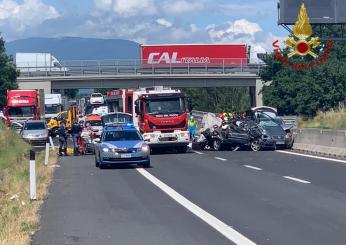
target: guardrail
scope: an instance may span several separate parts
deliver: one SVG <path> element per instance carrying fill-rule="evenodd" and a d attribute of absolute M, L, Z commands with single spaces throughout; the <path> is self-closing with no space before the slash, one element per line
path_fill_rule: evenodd
<path fill-rule="evenodd" d="M 65 76 L 77 76 L 100 75 L 105 75 L 152 74 L 183 74 L 187 75 L 192 74 L 221 74 L 244 73 L 249 73 L 258 74 L 260 69 L 263 64 L 255 63 L 248 63 L 240 59 L 210 59 L 208 63 L 189 63 L 188 61 L 179 63 L 171 63 L 157 64 L 157 61 L 140 60 L 136 59 L 137 60 L 80 60 L 64 61 L 60 63 L 55 63 L 55 66 L 33 66 L 28 63 L 21 63 L 17 64 L 17 69 L 20 69 L 20 77 Z"/>

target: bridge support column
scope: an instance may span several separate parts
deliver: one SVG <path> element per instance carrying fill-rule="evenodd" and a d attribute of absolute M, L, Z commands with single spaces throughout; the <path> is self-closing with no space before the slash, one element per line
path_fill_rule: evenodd
<path fill-rule="evenodd" d="M 261 92 L 261 91 L 263 87 L 263 82 L 265 82 L 260 79 L 256 79 L 256 92 L 255 90 L 256 98 L 256 106 L 263 106 L 263 96 Z"/>
<path fill-rule="evenodd" d="M 34 82 L 18 81 L 18 88 L 24 90 L 41 89 L 43 89 L 45 94 L 50 94 L 51 92 L 51 81 L 40 81 Z"/>
<path fill-rule="evenodd" d="M 254 86 L 250 86 L 249 89 L 250 105 L 251 108 L 256 106 L 256 87 Z"/>

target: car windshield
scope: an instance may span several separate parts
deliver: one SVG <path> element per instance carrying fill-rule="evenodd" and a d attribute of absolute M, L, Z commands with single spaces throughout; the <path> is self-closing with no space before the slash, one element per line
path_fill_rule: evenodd
<path fill-rule="evenodd" d="M 102 121 L 100 120 L 90 120 L 92 121 L 87 121 L 86 120 L 85 125 L 90 124 L 92 126 L 102 126 Z"/>
<path fill-rule="evenodd" d="M 10 107 L 7 112 L 8 116 L 13 117 L 31 117 L 34 113 L 35 115 L 35 108 L 32 106 L 29 106 L 25 107 Z"/>
<path fill-rule="evenodd" d="M 115 123 L 116 124 L 125 124 L 129 122 L 133 122 L 132 116 L 128 114 L 117 113 L 115 114 L 110 114 L 102 116 L 102 120 L 103 124 Z"/>
<path fill-rule="evenodd" d="M 45 107 L 45 113 L 48 114 L 56 114 L 60 112 L 61 112 L 61 106 L 59 105 L 50 104 L 46 104 Z"/>
<path fill-rule="evenodd" d="M 142 140 L 142 136 L 140 135 L 138 131 L 132 130 L 125 130 L 121 131 L 113 131 L 105 132 L 103 139 L 104 142 L 111 141 L 135 141 Z"/>
<path fill-rule="evenodd" d="M 46 128 L 45 124 L 43 123 L 45 122 L 29 122 L 31 123 L 26 123 L 24 129 L 25 130 L 42 130 Z"/>
<path fill-rule="evenodd" d="M 185 111 L 185 107 L 184 100 L 183 98 L 162 98 L 155 100 L 156 99 L 149 100 L 146 104 L 147 113 L 150 114 L 156 115 L 157 114 L 180 114 Z"/>
<path fill-rule="evenodd" d="M 268 115 L 267 114 L 262 112 L 255 113 L 257 114 L 257 121 L 260 126 L 269 127 L 275 127 L 279 126 L 278 122 L 276 121 Z"/>
<path fill-rule="evenodd" d="M 94 98 L 95 97 L 102 97 L 102 94 L 93 94 L 90 96 Z"/>

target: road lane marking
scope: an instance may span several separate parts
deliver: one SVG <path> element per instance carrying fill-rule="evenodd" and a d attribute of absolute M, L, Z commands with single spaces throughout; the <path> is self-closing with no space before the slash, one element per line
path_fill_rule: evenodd
<path fill-rule="evenodd" d="M 215 157 L 215 159 L 223 161 L 227 161 L 228 160 L 223 158 L 217 157 Z"/>
<path fill-rule="evenodd" d="M 243 166 L 251 169 L 258 170 L 258 171 L 262 170 L 262 168 L 254 167 L 256 166 L 247 165 L 243 165 Z"/>
<path fill-rule="evenodd" d="M 292 180 L 298 182 L 306 184 L 310 184 L 311 182 L 304 180 L 288 176 L 283 176 L 284 178 Z"/>
<path fill-rule="evenodd" d="M 312 158 L 323 160 L 332 161 L 337 162 L 346 163 L 346 160 L 335 159 L 331 158 L 316 156 L 305 154 L 293 152 L 284 151 L 280 150 L 275 151 L 277 152 L 287 154 L 289 154 L 301 156 Z"/>
<path fill-rule="evenodd" d="M 204 153 L 196 151 L 192 151 L 195 153 L 200 154 L 198 155 L 203 155 Z"/>
<path fill-rule="evenodd" d="M 157 178 L 144 169 L 140 168 L 137 168 L 137 171 L 147 179 L 181 205 L 205 222 L 224 236 L 231 241 L 237 244 L 246 245 L 255 245 L 255 243 L 228 225 L 209 213 L 190 201 L 186 198 L 167 185 Z"/>

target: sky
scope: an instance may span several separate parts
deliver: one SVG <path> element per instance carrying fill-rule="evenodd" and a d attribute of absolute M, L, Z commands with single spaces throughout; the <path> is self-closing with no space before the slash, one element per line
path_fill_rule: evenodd
<path fill-rule="evenodd" d="M 277 0 L 134 0 L 0 0 L 0 32 L 6 41 L 30 37 L 62 37 L 66 36 L 100 38 L 115 38 L 131 40 L 144 44 L 177 43 L 245 43 L 251 46 L 254 52 L 272 51 L 272 42 L 287 35 L 286 31 L 281 27 L 277 25 Z"/>

